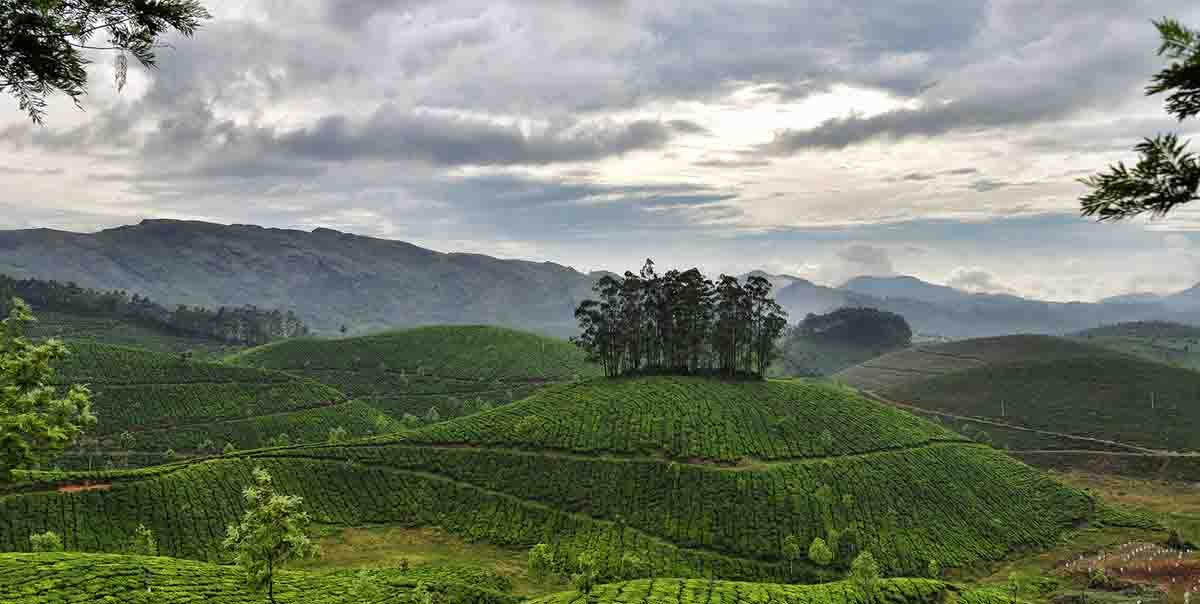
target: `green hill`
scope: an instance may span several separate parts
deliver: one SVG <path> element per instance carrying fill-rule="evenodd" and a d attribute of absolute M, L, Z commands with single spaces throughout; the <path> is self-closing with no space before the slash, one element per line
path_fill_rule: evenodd
<path fill-rule="evenodd" d="M 1193 428 L 1200 424 L 1200 373 L 1130 357 L 1098 356 L 1047 361 L 985 366 L 939 376 L 890 389 L 886 395 L 923 408 L 953 414 L 996 420 L 1036 429 L 1107 440 L 1148 448 L 1182 451 L 1200 451 L 1200 434 Z"/>
<path fill-rule="evenodd" d="M 109 344 L 140 348 L 168 354 L 190 353 L 197 358 L 218 358 L 235 352 L 245 347 L 222 342 L 214 339 L 176 334 L 118 318 L 106 318 L 43 310 L 36 310 L 37 321 L 28 325 L 27 334 L 31 337 L 40 339 L 55 338 L 66 341 L 77 341 Z"/>
<path fill-rule="evenodd" d="M 881 356 L 835 374 L 834 379 L 864 390 L 885 393 L 904 384 L 922 381 L 940 375 L 990 365 L 1024 362 L 1046 361 L 1058 359 L 1115 355 L 1115 352 L 1070 339 L 1038 335 L 1016 335 L 962 340 L 934 345 L 922 345 Z"/>
<path fill-rule="evenodd" d="M 1184 324 L 1162 321 L 1143 321 L 1116 324 L 1083 331 L 1075 336 L 1078 340 L 1115 351 L 1140 357 L 1150 360 L 1179 366 L 1194 370 L 1200 370 L 1200 327 Z"/>
<path fill-rule="evenodd" d="M 962 604 L 1007 604 L 1012 601 L 1007 594 L 990 590 L 963 590 L 952 584 L 926 579 L 884 579 L 878 586 L 878 594 L 872 599 L 847 581 L 815 585 L 792 585 L 675 579 L 655 579 L 633 581 L 597 586 L 585 601 L 594 604 L 755 604 L 766 602 L 821 604 L 936 604 L 956 601 Z M 579 592 L 569 591 L 530 600 L 528 604 L 577 604 L 584 598 Z"/>
<path fill-rule="evenodd" d="M 202 602 L 209 604 L 261 604 L 266 595 L 248 590 L 237 567 L 163 557 L 68 553 L 0 554 L 0 602 L 28 604 L 57 604 L 69 602 L 108 602 L 126 604 L 180 604 Z M 414 591 L 420 581 L 440 600 L 452 604 L 515 604 L 520 599 L 496 589 L 503 586 L 500 578 L 454 568 L 446 569 L 416 567 L 409 571 L 395 569 L 325 572 L 282 571 L 277 575 L 274 597 L 278 603 L 339 604 L 415 602 Z"/>
<path fill-rule="evenodd" d="M 713 379 L 651 377 L 556 386 L 511 406 L 435 425 L 414 433 L 357 443 L 273 449 L 141 470 L 80 474 L 55 482 L 30 484 L 0 498 L 0 550 L 26 550 L 30 533 L 55 529 L 73 550 L 110 551 L 120 548 L 140 522 L 154 528 L 164 554 L 219 560 L 222 530 L 242 509 L 241 492 L 256 464 L 271 472 L 280 491 L 302 496 L 317 522 L 330 525 L 394 524 L 441 527 L 470 540 L 525 547 L 543 540 L 562 552 L 601 551 L 609 561 L 620 547 L 641 553 L 657 575 L 766 580 L 826 580 L 839 577 L 855 552 L 870 547 L 890 574 L 922 573 L 931 558 L 951 568 L 1003 558 L 1016 551 L 1048 546 L 1078 523 L 1096 519 L 1094 500 L 991 448 L 972 443 L 900 411 L 873 404 L 844 389 L 794 382 L 728 384 Z M 789 565 L 780 551 L 784 538 L 794 535 L 803 543 L 839 532 L 835 565 L 829 570 L 805 562 Z"/>
<path fill-rule="evenodd" d="M 477 409 L 484 401 L 497 405 L 521 399 L 546 384 L 598 376 L 599 369 L 585 360 L 583 351 L 567 341 L 504 328 L 484 326 L 433 326 L 344 339 L 295 338 L 244 351 L 229 358 L 229 363 L 285 371 L 335 386 L 350 396 L 364 400 L 398 419 L 406 413 L 422 416 L 435 406 L 441 417 L 454 417 Z"/>
<path fill-rule="evenodd" d="M 181 453 L 194 451 L 203 441 L 210 440 L 219 447 L 228 441 L 238 448 L 264 447 L 270 438 L 286 433 L 292 442 L 317 442 L 325 440 L 330 429 L 341 425 L 352 435 L 365 435 L 392 429 L 393 423 L 362 401 L 350 401 L 334 388 L 281 372 L 187 360 L 179 356 L 89 342 L 74 342 L 69 345 L 71 354 L 56 365 L 56 381 L 62 384 L 87 383 L 93 394 L 93 408 L 100 422 L 88 434 L 99 442 L 74 450 L 76 461 L 90 449 L 108 453 L 119 446 L 118 435 L 127 431 L 134 437 L 132 450 L 159 455 L 169 448 Z M 132 456 L 135 461 L 146 456 Z"/>

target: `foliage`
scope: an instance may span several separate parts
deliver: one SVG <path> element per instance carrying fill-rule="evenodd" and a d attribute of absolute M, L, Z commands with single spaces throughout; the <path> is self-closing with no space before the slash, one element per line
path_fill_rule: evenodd
<path fill-rule="evenodd" d="M 328 434 L 327 442 L 330 444 L 338 444 L 343 442 L 348 439 L 348 432 L 345 427 L 339 425 L 330 429 Z"/>
<path fill-rule="evenodd" d="M 557 564 L 553 552 L 546 543 L 539 543 L 531 547 L 528 554 L 528 565 L 531 576 L 538 580 L 543 580 L 555 573 L 557 570 Z"/>
<path fill-rule="evenodd" d="M 734 398 L 691 398 L 690 407 L 679 407 L 679 417 L 706 417 L 734 424 L 713 435 L 730 443 L 759 441 L 762 452 L 780 454 L 780 443 L 804 443 L 811 428 L 831 428 L 859 447 L 850 455 L 726 465 L 682 456 L 676 461 L 595 449 L 599 454 L 572 453 L 535 446 L 490 448 L 486 443 L 395 440 L 256 451 L 165 467 L 66 476 L 72 485 L 88 480 L 112 483 L 110 489 L 57 492 L 54 483 L 0 497 L 0 514 L 9 530 L 0 531 L 0 549 L 26 549 L 30 533 L 48 529 L 63 531 L 73 549 L 120 551 L 139 522 L 153 528 L 166 555 L 219 560 L 215 534 L 246 510 L 236 486 L 259 464 L 270 472 L 283 491 L 303 497 L 314 519 L 324 525 L 354 526 L 379 523 L 441 527 L 465 539 L 519 547 L 546 542 L 568 568 L 583 551 L 599 552 L 603 576 L 619 576 L 622 553 L 634 553 L 646 561 L 652 576 L 709 576 L 755 580 L 814 581 L 834 579 L 835 571 L 782 558 L 779 544 L 790 534 L 806 544 L 829 533 L 827 521 L 844 536 L 858 522 L 862 542 L 891 574 L 921 574 L 932 557 L 954 567 L 1003 558 L 1015 549 L 1046 547 L 1077 523 L 1094 518 L 1093 501 L 998 452 L 962 441 L 887 440 L 892 424 L 912 417 L 895 410 L 840 428 L 842 415 L 813 413 L 782 429 L 769 427 L 804 405 L 804 391 L 792 391 L 791 404 L 749 415 L 724 417 L 712 413 Z M 629 430 L 634 417 L 649 427 L 673 416 L 631 413 L 630 407 L 613 407 L 609 413 L 590 415 L 591 429 Z M 651 451 L 693 439 L 697 450 L 708 449 L 703 425 L 644 445 Z M 469 416 L 426 428 L 412 435 L 452 431 Z M 585 429 L 561 421 L 560 433 L 584 436 Z M 761 383 L 732 384 L 708 379 L 722 386 L 757 388 Z M 547 425 L 560 425 L 557 417 L 548 414 Z M 642 401 L 654 409 L 663 399 Z M 815 497 L 827 486 L 832 497 Z M 871 407 L 849 407 L 859 414 Z"/>
<path fill-rule="evenodd" d="M 1080 180 L 1092 190 L 1080 199 L 1083 216 L 1093 216 L 1101 220 L 1118 220 L 1146 213 L 1161 217 L 1179 206 L 1200 199 L 1200 161 L 1195 154 L 1187 151 L 1188 143 L 1180 141 L 1177 135 L 1172 133 L 1146 139 L 1134 149 L 1140 155 L 1137 164 L 1131 169 L 1121 162 L 1109 167 L 1109 171 Z M 1162 39 L 1158 54 L 1173 60 L 1171 64 L 1154 76 L 1146 91 L 1147 95 L 1170 93 L 1166 98 L 1166 110 L 1181 121 L 1200 114 L 1200 32 L 1187 28 L 1176 20 L 1165 19 L 1154 22 Z"/>
<path fill-rule="evenodd" d="M 880 579 L 880 566 L 871 552 L 867 550 L 862 552 L 853 560 L 848 578 L 858 589 L 860 593 L 864 594 L 869 602 L 876 601 Z"/>
<path fill-rule="evenodd" d="M 128 553 L 136 555 L 149 556 L 158 556 L 158 545 L 153 531 L 144 524 L 139 524 L 130 541 Z"/>
<path fill-rule="evenodd" d="M 157 2 L 130 0 L 52 0 L 10 1 L 0 2 L 0 90 L 16 98 L 20 107 L 37 124 L 44 118 L 47 95 L 57 91 L 67 95 L 79 106 L 81 97 L 86 93 L 87 75 L 85 67 L 90 61 L 82 56 L 81 49 L 118 51 L 116 62 L 116 82 L 118 89 L 123 88 L 126 76 L 127 56 L 132 54 L 143 66 L 154 67 L 157 38 L 172 30 L 190 37 L 209 14 L 197 0 L 165 0 Z M 99 31 L 107 34 L 107 46 L 96 46 L 91 40 Z"/>
<path fill-rule="evenodd" d="M 41 553 L 37 554 L 0 554 L 0 602 L 19 602 L 23 604 L 101 603 L 142 604 L 263 604 L 264 597 L 247 586 L 239 569 L 235 567 L 164 557 L 153 558 L 124 555 L 72 553 Z M 378 569 L 311 572 L 283 570 L 276 577 L 275 598 L 279 604 L 352 604 L 415 603 L 416 587 L 421 584 L 443 604 L 518 604 L 522 599 L 498 589 L 489 578 L 480 577 L 480 571 L 460 572 L 455 568 L 420 567 L 410 571 L 401 569 Z M 361 587 L 367 587 L 376 598 L 364 599 Z"/>
<path fill-rule="evenodd" d="M 578 556 L 575 563 L 575 571 L 571 576 L 571 584 L 578 591 L 584 594 L 590 594 L 599 577 L 599 562 L 595 553 L 590 551 L 585 551 Z"/>
<path fill-rule="evenodd" d="M 305 533 L 311 521 L 307 512 L 300 510 L 304 500 L 299 496 L 277 494 L 270 474 L 260 467 L 253 470 L 254 484 L 246 488 L 243 493 L 248 508 L 238 524 L 229 524 L 223 546 L 234 552 L 234 559 L 246 576 L 247 583 L 256 589 L 267 588 L 269 600 L 274 601 L 273 591 L 275 572 L 291 560 L 317 555 L 318 549 Z"/>
<path fill-rule="evenodd" d="M 420 418 L 434 405 L 442 419 L 483 411 L 484 406 L 503 405 L 525 397 L 548 384 L 570 381 L 574 376 L 593 377 L 600 374 L 599 369 L 586 361 L 584 353 L 567 341 L 499 327 L 471 326 L 437 326 L 395 331 L 374 335 L 332 340 L 309 338 L 288 340 L 245 351 L 229 358 L 230 363 L 285 371 L 331 385 L 353 398 L 364 400 L 399 421 L 407 414 Z"/>
<path fill-rule="evenodd" d="M 549 388 L 515 404 L 496 409 L 485 415 L 468 416 L 398 437 L 410 442 L 487 444 L 508 447 L 662 455 L 673 459 L 696 458 L 734 463 L 748 456 L 760 459 L 788 459 L 840 455 L 940 441 L 963 440 L 960 436 L 909 414 L 821 384 L 792 381 L 732 382 L 700 377 L 667 376 L 597 380 Z"/>
<path fill-rule="evenodd" d="M 1200 408 L 1193 404 L 1200 391 L 1200 375 L 1189 370 L 1129 357 L 1104 354 L 1099 356 L 1044 362 L 992 365 L 951 373 L 889 390 L 886 395 L 934 411 L 1000 421 L 1030 428 L 1115 441 L 1129 445 L 1180 451 L 1200 450 L 1200 435 L 1191 427 L 1200 422 Z M 1065 440 L 1057 444 L 1032 443 L 1036 449 L 1090 448 Z M 997 433 L 996 439 L 1007 439 L 1007 435 L 986 424 L 976 427 L 983 433 Z"/>
<path fill-rule="evenodd" d="M 101 448 L 141 452 L 154 451 L 158 461 L 165 447 L 182 452 L 218 453 L 217 443 L 232 443 L 236 448 L 247 449 L 265 446 L 271 437 L 285 432 L 298 442 L 325 442 L 331 429 L 342 426 L 352 438 L 392 431 L 397 427 L 389 418 L 364 401 L 349 401 L 334 388 L 283 372 L 205 362 L 179 360 L 177 356 L 97 343 L 75 342 L 68 347 L 72 355 L 55 363 L 58 387 L 77 382 L 89 383 L 92 394 L 92 404 L 100 420 L 94 431 Z M 85 464 L 88 452 L 77 447 L 64 460 Z M 144 456 L 130 455 L 131 460 L 143 460 Z"/>
<path fill-rule="evenodd" d="M 80 287 L 74 283 L 63 284 L 53 280 L 17 279 L 0 275 L 0 300 L 20 297 L 39 309 L 94 317 L 115 318 L 171 333 L 208 339 L 233 344 L 254 346 L 281 339 L 308 335 L 308 328 L 292 311 L 268 310 L 249 305 L 240 307 L 221 307 L 215 310 L 199 307 L 179 306 L 172 310 L 136 293 L 132 295 L 120 290 L 102 291 Z"/>
<path fill-rule="evenodd" d="M 774 353 L 775 344 L 786 325 L 786 313 L 769 295 L 772 284 L 764 277 L 752 275 L 744 286 L 734 277 L 722 275 L 716 285 L 695 268 L 682 272 L 672 270 L 659 277 L 648 259 L 638 275 L 628 271 L 622 277 L 604 276 L 592 287 L 600 300 L 583 300 L 574 312 L 582 334 L 572 341 L 588 352 L 590 359 L 599 362 L 608 376 L 644 371 L 663 371 L 686 374 L 708 369 L 730 377 L 744 372 L 764 375 Z"/>
<path fill-rule="evenodd" d="M 52 531 L 47 531 L 42 533 L 31 535 L 29 539 L 32 552 L 60 552 L 64 550 L 64 546 L 61 537 L 56 533 Z"/>
<path fill-rule="evenodd" d="M 867 604 L 870 600 L 853 583 L 845 581 L 812 585 L 791 585 L 686 579 L 646 579 L 595 586 L 587 601 L 599 604 L 611 604 L 637 602 L 664 604 L 750 604 L 770 602 L 821 604 Z M 925 579 L 886 579 L 879 582 L 877 591 L 888 604 L 939 604 L 956 600 L 962 604 L 1005 604 L 1005 600 L 994 592 L 979 590 L 964 590 L 951 584 Z M 528 604 L 577 604 L 582 601 L 578 592 L 564 592 L 531 600 Z"/>
<path fill-rule="evenodd" d="M 24 337 L 24 326 L 34 320 L 27 305 L 16 298 L 7 319 L 0 322 L 0 485 L 11 482 L 14 470 L 32 466 L 63 450 L 80 436 L 86 428 L 97 422 L 92 413 L 90 391 L 84 386 L 75 384 L 68 387 L 64 395 L 53 383 L 55 372 L 52 363 L 68 354 L 65 346 L 55 340 L 37 344 Z"/>
<path fill-rule="evenodd" d="M 784 374 L 808 376 L 828 375 L 887 353 L 911 345 L 911 330 L 904 318 L 896 314 L 871 308 L 842 308 L 823 315 L 810 314 L 798 325 L 788 330 L 780 346 L 781 369 Z"/>
<path fill-rule="evenodd" d="M 817 537 L 812 542 L 808 550 L 808 559 L 819 566 L 827 566 L 832 563 L 834 559 L 834 555 L 823 538 Z"/>

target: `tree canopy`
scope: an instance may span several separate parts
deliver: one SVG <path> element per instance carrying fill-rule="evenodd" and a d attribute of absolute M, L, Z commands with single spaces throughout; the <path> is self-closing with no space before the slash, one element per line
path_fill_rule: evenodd
<path fill-rule="evenodd" d="M 228 527 L 224 546 L 234 552 L 235 561 L 245 574 L 247 583 L 255 589 L 267 589 L 269 601 L 274 602 L 273 585 L 276 571 L 289 561 L 315 555 L 319 550 L 305 533 L 311 521 L 307 513 L 301 510 L 303 500 L 299 497 L 276 493 L 270 474 L 261 468 L 254 468 L 253 473 L 254 484 L 243 491 L 247 506 L 241 521 Z"/>
<path fill-rule="evenodd" d="M 29 308 L 23 301 L 17 299 L 12 302 L 9 317 L 0 323 L 0 484 L 13 481 L 13 470 L 28 468 L 46 460 L 49 455 L 60 452 L 82 434 L 85 428 L 97 422 L 91 412 L 89 391 L 83 385 L 73 385 L 64 394 L 52 382 L 54 371 L 52 363 L 68 354 L 66 347 L 55 339 L 35 344 L 24 336 L 25 325 L 34 320 Z"/>
<path fill-rule="evenodd" d="M 1163 216 L 1178 206 L 1200 199 L 1200 159 L 1187 149 L 1189 143 L 1180 140 L 1176 134 L 1160 134 L 1153 138 L 1148 138 L 1134 148 L 1140 158 L 1131 169 L 1121 161 L 1104 172 L 1080 180 L 1092 190 L 1081 198 L 1081 211 L 1084 216 L 1105 220 L 1117 220 L 1148 213 L 1154 216 Z M 1165 103 L 1168 112 L 1181 121 L 1200 114 L 1200 31 L 1189 29 L 1176 20 L 1165 19 L 1154 22 L 1162 41 L 1157 53 L 1172 60 L 1171 64 L 1154 76 L 1146 91 L 1147 96 L 1168 93 Z"/>
<path fill-rule="evenodd" d="M 672 270 L 660 276 L 655 271 L 653 261 L 648 259 L 638 275 L 628 271 L 621 277 L 605 275 L 592 287 L 600 298 L 584 300 L 574 312 L 582 334 L 572 340 L 587 351 L 591 359 L 600 363 L 608 376 L 641 371 L 661 371 L 687 373 L 715 370 L 726 376 L 744 373 L 763 375 L 774 354 L 775 344 L 786 326 L 786 313 L 769 295 L 772 284 L 761 276 L 751 276 L 744 285 L 734 277 L 722 275 L 716 284 L 695 268 L 683 272 Z"/>
<path fill-rule="evenodd" d="M 46 96 L 57 91 L 69 96 L 78 107 L 87 87 L 86 65 L 91 62 L 80 53 L 85 50 L 116 51 L 116 84 L 119 90 L 125 86 L 128 56 L 132 56 L 144 66 L 153 67 L 156 63 L 155 49 L 163 46 L 157 40 L 172 29 L 190 37 L 210 14 L 197 0 L 0 0 L 0 90 L 16 97 L 20 108 L 36 123 L 41 123 L 45 114 Z M 100 35 L 106 36 L 104 43 L 94 41 Z"/>

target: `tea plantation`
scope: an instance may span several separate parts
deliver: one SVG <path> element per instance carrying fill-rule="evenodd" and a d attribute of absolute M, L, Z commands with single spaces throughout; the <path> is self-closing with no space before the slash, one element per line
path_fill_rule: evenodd
<path fill-rule="evenodd" d="M 434 425 L 406 436 L 350 444 L 273 449 L 136 471 L 91 474 L 88 490 L 58 489 L 81 481 L 81 475 L 56 484 L 29 485 L 0 498 L 0 550 L 28 550 L 30 534 L 50 529 L 61 533 L 71 550 L 118 551 L 140 522 L 154 528 L 164 554 L 219 561 L 222 530 L 242 509 L 241 493 L 255 464 L 270 471 L 281 491 L 300 496 L 319 523 L 348 526 L 382 523 L 442 527 L 468 539 L 522 547 L 544 541 L 565 552 L 588 550 L 642 552 L 656 575 L 778 581 L 835 579 L 858 550 L 871 548 L 888 574 L 922 574 L 931 558 L 948 567 L 968 566 L 1055 543 L 1066 529 L 1097 517 L 1097 504 L 1085 493 L 1066 487 L 991 448 L 966 441 L 937 426 L 853 395 L 848 390 L 799 382 L 729 383 L 701 378 L 647 377 L 559 386 L 510 407 Z M 830 567 L 784 559 L 782 544 L 791 535 L 807 545 L 817 536 L 835 541 L 836 559 Z M 585 393 L 589 404 L 571 403 L 572 393 Z"/>
<path fill-rule="evenodd" d="M 599 586 L 585 598 L 582 594 L 572 591 L 559 593 L 529 601 L 529 604 L 579 604 L 583 602 L 611 604 L 755 604 L 765 602 L 777 602 L 791 604 L 934 604 L 955 600 L 963 604 L 1011 604 L 1012 599 L 1004 593 L 990 590 L 963 590 L 951 584 L 927 579 L 893 579 L 881 581 L 871 599 L 859 588 L 845 581 L 818 585 L 794 585 L 673 579 L 639 580 Z"/>
<path fill-rule="evenodd" d="M 207 604 L 259 604 L 266 601 L 265 595 L 248 589 L 240 571 L 234 567 L 163 557 L 68 553 L 39 553 L 35 554 L 0 554 L 0 602 L 28 604 L 98 603 L 129 604 L 178 604 L 203 602 Z M 407 571 L 388 569 L 318 573 L 283 571 L 277 576 L 274 596 L 277 603 L 336 604 L 419 602 L 414 592 L 420 582 L 440 600 L 452 604 L 515 604 L 520 599 L 495 588 L 504 586 L 502 578 L 476 576 L 483 573 L 463 573 L 458 569 L 418 568 Z"/>
<path fill-rule="evenodd" d="M 1106 355 L 1048 361 L 984 366 L 907 384 L 887 391 L 889 396 L 926 409 L 968 416 L 1000 420 L 1025 427 L 1108 440 L 1142 447 L 1182 451 L 1200 451 L 1200 435 L 1194 428 L 1200 421 L 1200 373 L 1142 359 Z"/>
<path fill-rule="evenodd" d="M 459 416 L 476 410 L 485 402 L 495 405 L 517 401 L 547 384 L 596 377 L 600 369 L 585 360 L 583 351 L 566 341 L 499 327 L 483 326 L 432 326 L 343 339 L 302 338 L 286 340 L 241 352 L 228 358 L 232 364 L 286 371 L 334 386 L 351 397 L 362 399 L 398 419 L 407 413 L 423 417 L 433 406 L 442 418 Z"/>
<path fill-rule="evenodd" d="M 107 455 L 118 449 L 157 453 L 170 449 L 181 453 L 195 451 L 200 444 L 210 441 L 214 450 L 229 442 L 239 449 L 265 446 L 271 439 L 285 433 L 292 442 L 324 442 L 330 429 L 340 425 L 351 435 L 364 435 L 393 430 L 395 424 L 365 403 L 349 400 L 333 387 L 280 372 L 188 360 L 180 356 L 90 342 L 72 342 L 70 356 L 58 363 L 56 379 L 60 384 L 87 383 L 93 392 L 93 407 L 99 422 L 89 435 L 98 440 L 89 447 Z M 129 433 L 123 443 L 120 434 Z M 76 450 L 75 459 L 85 451 Z"/>

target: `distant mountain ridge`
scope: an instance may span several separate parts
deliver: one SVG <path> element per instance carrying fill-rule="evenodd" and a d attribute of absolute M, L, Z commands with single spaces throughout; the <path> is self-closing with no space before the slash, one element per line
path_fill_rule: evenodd
<path fill-rule="evenodd" d="M 556 263 L 501 259 L 479 254 L 437 252 L 408 243 L 351 234 L 325 228 L 309 231 L 174 220 L 145 220 L 140 223 L 86 234 L 44 229 L 0 231 L 0 274 L 73 282 L 85 287 L 141 293 L 169 305 L 237 306 L 248 304 L 293 311 L 317 333 L 336 334 L 344 324 L 351 333 L 434 324 L 492 324 L 563 336 L 575 335 L 574 308 L 591 294 L 592 283 L 607 272 L 584 273 Z M 1127 296 L 1097 303 L 1039 301 L 998 294 L 974 294 L 907 276 L 853 278 L 842 287 L 822 286 L 800 277 L 751 271 L 772 281 L 776 298 L 796 323 L 809 313 L 822 313 L 844 306 L 868 306 L 902 314 L 918 334 L 936 334 L 956 338 L 1018 333 L 1066 333 L 1124 321 L 1155 320 L 1200 323 L 1200 287 L 1164 297 Z"/>

